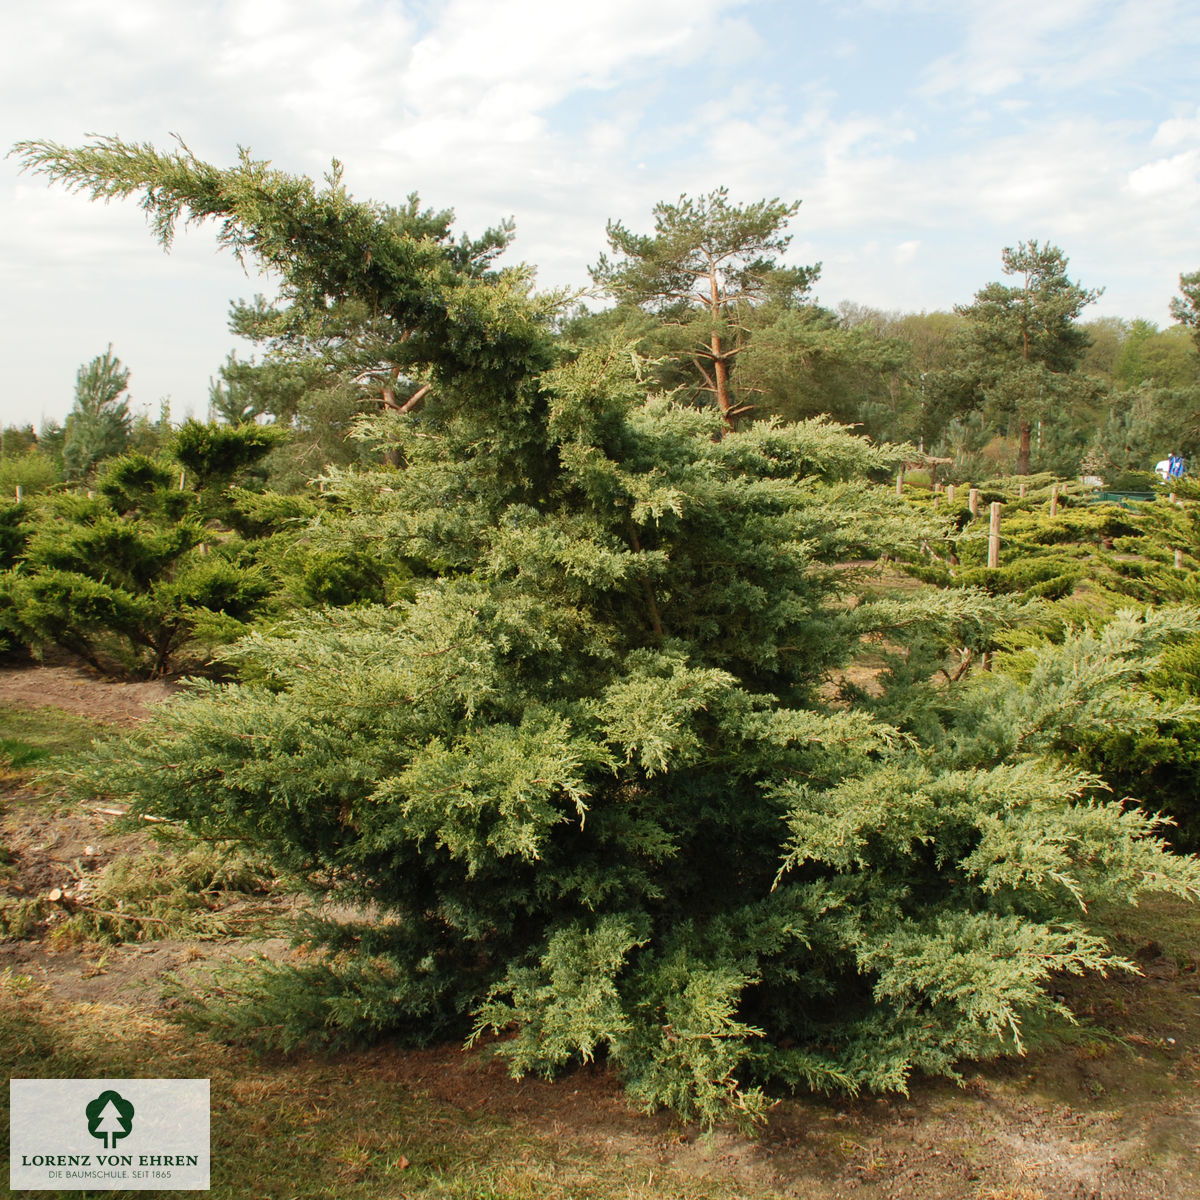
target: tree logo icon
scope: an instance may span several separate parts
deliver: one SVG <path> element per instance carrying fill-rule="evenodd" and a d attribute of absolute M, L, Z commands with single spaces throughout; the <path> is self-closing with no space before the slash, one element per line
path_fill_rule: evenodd
<path fill-rule="evenodd" d="M 113 1149 L 117 1140 L 128 1136 L 131 1131 L 135 1109 L 133 1104 L 113 1090 L 106 1090 L 85 1106 L 89 1132 L 92 1136 L 103 1140 L 106 1149 Z"/>

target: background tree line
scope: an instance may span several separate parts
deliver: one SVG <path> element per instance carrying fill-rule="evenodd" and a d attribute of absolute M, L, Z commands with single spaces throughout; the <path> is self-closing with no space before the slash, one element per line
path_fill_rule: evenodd
<path fill-rule="evenodd" d="M 653 234 L 636 234 L 619 219 L 608 223 L 609 248 L 593 269 L 592 307 L 578 304 L 557 321 L 560 351 L 569 354 L 619 339 L 649 360 L 648 382 L 697 405 L 714 404 L 728 428 L 771 416 L 791 421 L 824 413 L 880 441 L 907 442 L 950 463 L 948 479 L 1049 471 L 1065 476 L 1148 477 L 1155 463 L 1172 451 L 1191 457 L 1200 451 L 1199 274 L 1183 275 L 1171 310 L 1178 323 L 1163 330 L 1145 319 L 1082 318 L 1100 292 L 1070 280 L 1066 255 L 1056 246 L 1031 240 L 1001 251 L 1005 280 L 982 285 L 971 302 L 936 312 L 888 312 L 844 302 L 833 311 L 815 297 L 821 267 L 783 264 L 798 204 L 771 199 L 738 206 L 722 190 L 655 206 Z M 270 423 L 283 433 L 262 469 L 272 488 L 295 493 L 325 468 L 364 461 L 365 446 L 352 433 L 362 415 L 419 410 L 434 385 L 411 334 L 365 299 L 310 294 L 307 282 L 285 287 L 280 302 L 238 302 L 231 312 L 231 329 L 262 347 L 250 361 L 230 356 L 210 385 L 209 419 L 223 424 Z M 128 371 L 110 348 L 80 369 L 73 409 L 62 426 L 7 428 L 0 436 L 0 488 L 35 490 L 56 482 L 79 483 L 103 460 L 126 449 L 155 453 L 169 441 L 168 415 L 131 417 L 128 404 Z M 386 214 L 389 227 L 448 249 L 456 266 L 476 280 L 501 279 L 494 261 L 512 240 L 512 224 L 501 224 L 476 241 L 453 238 L 450 211 L 422 210 L 415 196 Z"/>

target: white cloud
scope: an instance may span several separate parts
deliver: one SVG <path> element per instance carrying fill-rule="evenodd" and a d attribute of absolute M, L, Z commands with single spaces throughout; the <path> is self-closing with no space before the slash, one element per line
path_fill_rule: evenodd
<path fill-rule="evenodd" d="M 1193 192 L 1197 183 L 1197 175 L 1200 170 L 1200 150 L 1190 150 L 1180 154 L 1145 164 L 1130 173 L 1128 183 L 1130 190 L 1139 197 L 1151 197 L 1176 192 Z"/>
<path fill-rule="evenodd" d="M 500 5 L 491 0 L 452 0 L 444 8 L 437 26 L 414 45 L 408 70 L 399 77 L 396 86 L 414 112 L 479 110 L 502 87 L 521 96 L 524 109 L 539 111 L 578 89 L 610 86 L 624 67 L 637 60 L 692 57 L 705 42 L 707 30 L 722 6 L 722 0 L 660 0 L 652 5 L 636 0 L 610 0 L 600 5 L 566 5 L 557 0 L 510 0 Z"/>
<path fill-rule="evenodd" d="M 1186 117 L 1177 117 L 1166 120 L 1158 126 L 1151 143 L 1155 147 L 1168 149 L 1187 144 L 1200 144 L 1200 106 L 1198 106 L 1194 114 Z"/>
<path fill-rule="evenodd" d="M 981 0 L 965 5 L 946 3 L 947 20 L 966 22 L 962 46 L 929 64 L 922 91 L 931 98 L 956 93 L 988 98 L 1029 83 L 1051 94 L 1090 85 L 1101 89 L 1128 75 L 1137 63 L 1160 56 L 1164 43 L 1194 41 L 1200 22 L 1200 14 L 1185 0 L 1009 0 L 999 4 Z"/>

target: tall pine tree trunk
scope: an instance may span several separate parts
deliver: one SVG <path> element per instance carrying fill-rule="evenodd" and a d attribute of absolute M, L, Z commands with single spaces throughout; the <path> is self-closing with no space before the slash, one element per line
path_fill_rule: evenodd
<path fill-rule="evenodd" d="M 711 351 L 713 359 L 713 377 L 716 397 L 719 409 L 726 424 L 731 430 L 734 426 L 734 422 L 729 413 L 733 405 L 730 391 L 728 367 L 719 334 L 713 333 L 711 339 Z"/>
<path fill-rule="evenodd" d="M 726 426 L 730 429 L 734 429 L 734 422 L 729 413 L 733 405 L 729 387 L 728 368 L 720 336 L 715 330 L 711 335 L 711 351 L 713 359 L 713 378 L 718 406 Z M 710 311 L 714 323 L 718 320 L 722 307 L 722 303 L 719 281 L 716 267 L 710 258 L 709 282 L 710 286 Z"/>
<path fill-rule="evenodd" d="M 1031 443 L 1031 423 L 1027 420 L 1021 419 L 1021 427 L 1020 444 L 1016 468 L 1016 475 L 1028 475 L 1030 471 Z"/>

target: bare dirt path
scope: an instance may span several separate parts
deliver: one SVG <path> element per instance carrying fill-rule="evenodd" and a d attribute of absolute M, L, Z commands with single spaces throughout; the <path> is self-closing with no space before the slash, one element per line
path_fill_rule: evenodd
<path fill-rule="evenodd" d="M 56 707 L 71 713 L 101 721 L 126 725 L 145 719 L 149 707 L 169 699 L 178 689 L 178 684 L 168 681 L 128 682 L 105 678 L 86 668 L 73 666 L 8 666 L 0 669 L 0 704 L 6 703 L 37 707 Z"/>

